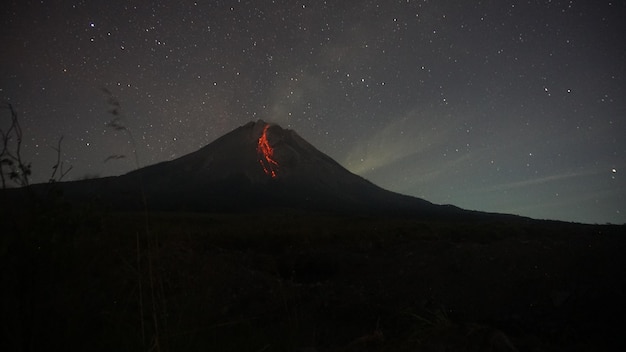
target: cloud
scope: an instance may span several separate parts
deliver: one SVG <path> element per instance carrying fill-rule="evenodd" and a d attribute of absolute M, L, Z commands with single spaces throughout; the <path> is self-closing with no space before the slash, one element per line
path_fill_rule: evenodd
<path fill-rule="evenodd" d="M 522 188 L 533 187 L 549 183 L 565 181 L 573 178 L 577 178 L 601 174 L 601 172 L 596 170 L 579 172 L 568 172 L 550 175 L 531 179 L 500 184 L 478 190 L 476 191 L 484 192 L 505 191 Z"/>
<path fill-rule="evenodd" d="M 391 123 L 377 130 L 371 135 L 363 138 L 359 141 L 347 152 L 343 164 L 352 172 L 362 175 L 388 167 L 403 160 L 422 156 L 429 157 L 428 152 L 444 145 L 450 138 L 450 129 L 446 125 L 450 123 L 440 119 L 427 118 L 426 113 L 414 110 L 396 119 Z"/>

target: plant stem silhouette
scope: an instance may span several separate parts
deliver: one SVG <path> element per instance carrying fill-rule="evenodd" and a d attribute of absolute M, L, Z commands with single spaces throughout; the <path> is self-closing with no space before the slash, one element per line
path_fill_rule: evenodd
<path fill-rule="evenodd" d="M 152 252 L 158 249 L 158 238 L 156 235 L 152 236 L 146 195 L 141 174 L 137 174 L 143 211 L 144 219 L 144 226 L 147 250 L 147 261 L 148 277 L 150 292 L 151 306 L 152 310 L 151 314 L 154 331 L 154 335 L 150 343 L 149 350 L 161 351 L 160 329 L 156 291 L 153 257 Z M 107 101 L 111 109 L 108 111 L 115 117 L 106 124 L 114 130 L 126 133 L 131 143 L 133 149 L 132 153 L 134 157 L 135 166 L 135 170 L 140 169 L 140 163 L 138 154 L 136 141 L 130 129 L 127 128 L 122 119 L 121 104 L 119 100 L 108 89 L 104 88 L 101 90 L 108 96 Z M 146 349 L 146 328 L 143 318 L 144 306 L 143 287 L 141 273 L 141 241 L 138 231 L 136 237 L 137 256 L 136 257 L 137 265 L 139 296 L 139 316 L 141 328 L 142 344 L 143 348 Z M 124 155 L 115 154 L 106 158 L 105 162 L 112 160 L 121 159 L 125 157 Z"/>
<path fill-rule="evenodd" d="M 23 135 L 17 113 L 11 104 L 7 103 L 4 107 L 10 111 L 11 117 L 11 122 L 8 129 L 4 131 L 0 129 L 0 133 L 2 140 L 2 148 L 0 151 L 1 180 L 3 189 L 7 188 L 7 182 L 6 175 L 12 181 L 16 183 L 20 186 L 28 186 L 31 173 L 31 164 L 24 161 L 21 154 Z M 8 170 L 5 172 L 5 165 Z"/>
<path fill-rule="evenodd" d="M 15 183 L 20 187 L 24 187 L 29 186 L 32 173 L 32 164 L 24 160 L 22 156 L 22 151 L 23 133 L 17 113 L 11 103 L 6 103 L 3 108 L 8 109 L 11 114 L 9 127 L 5 130 L 0 129 L 1 146 L 0 147 L 0 180 L 2 189 L 8 188 L 7 181 L 11 181 Z M 48 180 L 50 183 L 59 182 L 71 171 L 72 165 L 65 171 L 63 161 L 61 160 L 62 154 L 61 147 L 64 136 L 60 136 L 56 147 L 51 148 L 56 151 L 57 158 L 55 163 L 52 168 L 53 170 Z"/>
<path fill-rule="evenodd" d="M 61 145 L 64 137 L 62 136 L 58 139 L 57 147 L 51 147 L 57 152 L 57 159 L 55 164 L 53 167 L 53 171 L 49 179 L 50 184 L 51 183 L 55 182 L 59 182 L 71 171 L 72 167 L 71 165 L 68 170 L 64 170 L 64 164 L 61 158 Z M 55 178 L 57 175 L 58 172 L 58 178 Z"/>

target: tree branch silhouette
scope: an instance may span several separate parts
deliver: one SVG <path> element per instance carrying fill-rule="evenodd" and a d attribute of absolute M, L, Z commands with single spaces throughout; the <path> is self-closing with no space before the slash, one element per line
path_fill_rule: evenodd
<path fill-rule="evenodd" d="M 0 129 L 1 146 L 0 153 L 0 180 L 2 189 L 7 189 L 7 181 L 11 181 L 22 187 L 30 185 L 30 178 L 32 174 L 32 164 L 24 160 L 22 156 L 22 150 L 23 134 L 18 115 L 12 104 L 7 103 L 2 107 L 10 111 L 11 119 L 8 129 L 4 130 Z M 53 170 L 48 180 L 50 183 L 59 182 L 74 168 L 71 166 L 66 170 L 61 159 L 62 154 L 61 147 L 64 136 L 60 136 L 56 147 L 50 147 L 56 151 L 57 156 L 56 161 L 52 168 Z"/>
<path fill-rule="evenodd" d="M 28 186 L 31 173 L 31 163 L 26 163 L 22 158 L 21 152 L 23 135 L 17 114 L 11 103 L 7 103 L 3 108 L 9 109 L 11 116 L 11 123 L 6 131 L 0 129 L 0 138 L 2 138 L 2 148 L 0 151 L 0 171 L 2 186 L 4 190 L 7 186 L 7 179 L 16 183 L 20 186 Z"/>
<path fill-rule="evenodd" d="M 62 136 L 58 139 L 57 147 L 53 147 L 51 148 L 57 152 L 57 159 L 55 164 L 53 167 L 53 171 L 49 179 L 50 183 L 56 182 L 60 182 L 63 178 L 65 176 L 70 172 L 73 167 L 74 166 L 70 166 L 68 170 L 64 170 L 64 164 L 61 158 L 61 145 L 64 137 Z M 58 171 L 58 175 L 59 173 L 58 180 L 56 177 Z"/>

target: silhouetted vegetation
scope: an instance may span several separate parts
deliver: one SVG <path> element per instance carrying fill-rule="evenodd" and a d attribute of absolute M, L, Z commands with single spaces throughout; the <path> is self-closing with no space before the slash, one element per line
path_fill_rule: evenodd
<path fill-rule="evenodd" d="M 0 175 L 3 190 L 7 187 L 7 181 L 10 180 L 20 186 L 27 186 L 29 183 L 29 178 L 31 174 L 31 164 L 22 159 L 22 149 L 23 133 L 19 121 L 18 116 L 11 104 L 6 104 L 5 108 L 9 110 L 10 114 L 10 123 L 6 131 L 0 129 L 0 136 L 2 139 L 2 149 L 0 152 Z"/>
<path fill-rule="evenodd" d="M 3 107 L 9 111 L 10 115 L 10 122 L 5 130 L 0 129 L 1 146 L 0 153 L 0 179 L 3 190 L 8 187 L 7 181 L 14 182 L 17 186 L 24 187 L 29 185 L 32 174 L 32 163 L 25 160 L 22 155 L 23 132 L 21 126 L 17 113 L 11 104 L 7 104 Z M 51 148 L 56 152 L 57 157 L 55 163 L 52 167 L 52 172 L 48 180 L 51 183 L 60 181 L 71 171 L 72 167 L 65 169 L 62 159 L 61 146 L 63 139 L 62 135 L 58 141 L 56 146 Z"/>

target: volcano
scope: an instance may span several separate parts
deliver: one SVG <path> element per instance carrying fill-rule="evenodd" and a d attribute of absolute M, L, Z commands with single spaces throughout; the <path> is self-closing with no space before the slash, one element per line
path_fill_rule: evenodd
<path fill-rule="evenodd" d="M 135 209 L 146 206 L 152 210 L 209 211 L 229 211 L 284 208 L 325 211 L 368 213 L 407 214 L 429 216 L 471 213 L 449 205 L 435 205 L 425 200 L 388 191 L 347 170 L 334 160 L 317 149 L 292 130 L 260 120 L 239 127 L 200 149 L 177 159 L 145 167 L 121 176 L 61 183 L 63 194 L 69 199 L 84 202 L 91 201 L 118 209 Z"/>
<path fill-rule="evenodd" d="M 624 226 L 575 224 L 469 211 L 387 191 L 350 172 L 290 130 L 258 120 L 238 128 L 193 153 L 115 177 L 37 185 L 0 191 L 0 298 L 3 318 L 16 323 L 3 329 L 0 350 L 61 350 L 74 345 L 76 350 L 143 350 L 160 341 L 170 350 L 259 350 L 260 345 L 283 351 L 372 351 L 377 350 L 464 351 L 625 350 L 622 335 L 626 313 L 626 281 L 622 270 L 626 266 Z"/>

